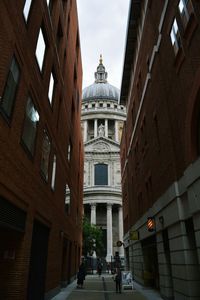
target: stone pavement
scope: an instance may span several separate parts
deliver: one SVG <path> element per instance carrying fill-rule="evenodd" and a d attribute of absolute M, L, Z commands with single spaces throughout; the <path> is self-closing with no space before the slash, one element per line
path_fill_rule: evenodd
<path fill-rule="evenodd" d="M 145 288 L 138 284 L 134 282 L 134 289 L 122 290 L 121 294 L 115 292 L 115 283 L 113 280 L 111 275 L 105 275 L 103 274 L 100 278 L 96 275 L 87 275 L 85 280 L 83 289 L 78 289 L 76 286 L 76 281 L 75 281 L 64 289 L 62 289 L 60 293 L 51 300 L 115 300 L 119 299 L 128 300 L 164 300 L 160 296 L 158 292 L 149 288 Z"/>

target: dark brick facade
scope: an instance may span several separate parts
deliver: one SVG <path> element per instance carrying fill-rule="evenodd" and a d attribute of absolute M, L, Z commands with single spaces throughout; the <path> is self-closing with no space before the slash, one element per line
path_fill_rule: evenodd
<path fill-rule="evenodd" d="M 127 118 L 123 131 L 121 146 L 121 160 L 124 222 L 124 241 L 126 257 L 126 267 L 132 270 L 135 280 L 145 285 L 150 285 L 159 290 L 164 299 L 195 299 L 200 298 L 199 284 L 200 246 L 200 177 L 199 173 L 200 165 L 200 2 L 196 0 L 155 1 L 148 0 L 144 1 L 132 0 L 130 4 L 130 9 L 120 102 L 127 106 Z M 150 231 L 148 224 L 154 225 Z"/>
<path fill-rule="evenodd" d="M 169 186 L 173 182 L 181 177 L 188 166 L 198 157 L 197 148 L 197 119 L 199 111 L 198 91 L 200 84 L 199 78 L 200 66 L 200 27 L 199 1 L 192 1 L 194 9 L 186 29 L 184 29 L 177 6 L 179 1 L 169 1 L 162 30 L 162 37 L 159 49 L 155 54 L 155 58 L 151 57 L 159 35 L 159 24 L 163 6 L 162 1 L 149 1 L 139 52 L 137 52 L 137 42 L 133 48 L 132 54 L 127 54 L 126 59 L 130 61 L 129 77 L 134 71 L 133 81 L 125 88 L 125 83 L 128 72 L 124 67 L 124 86 L 122 80 L 122 92 L 127 96 L 121 99 L 122 103 L 126 102 L 128 108 L 127 121 L 124 127 L 123 139 L 121 145 L 122 171 L 124 191 L 127 194 L 130 212 L 133 208 L 134 213 L 129 215 L 127 206 L 126 206 L 125 218 L 128 214 L 129 222 L 125 227 L 125 232 L 138 220 Z M 174 16 L 176 16 L 181 35 L 181 46 L 179 52 L 175 56 L 170 39 L 170 31 Z M 141 28 L 141 12 L 144 5 L 143 1 L 132 1 L 133 6 L 139 3 L 140 8 L 136 7 L 134 11 L 138 10 L 138 23 Z M 142 93 L 145 93 L 142 105 Z M 151 78 L 147 80 L 148 73 Z M 142 197 L 142 202 L 137 199 Z M 153 64 L 149 72 L 151 62 Z M 144 83 L 148 81 L 146 88 Z M 131 139 L 134 130 L 133 141 Z M 135 58 L 137 53 L 137 64 Z M 137 31 L 137 25 L 134 30 Z"/>
<path fill-rule="evenodd" d="M 77 271 L 81 253 L 82 190 L 83 182 L 83 147 L 80 126 L 80 104 L 82 84 L 82 70 L 76 1 L 64 0 L 50 1 L 49 8 L 45 0 L 38 0 L 32 1 L 27 22 L 24 17 L 23 12 L 25 1 L 2 0 L 0 4 L 0 17 L 1 21 L 0 32 L 0 154 L 0 220 L 0 299 L 10 300 L 39 299 L 30 289 L 37 289 L 37 285 L 34 281 L 34 264 L 39 264 L 36 255 L 38 246 L 33 247 L 34 237 L 36 242 L 41 240 L 41 253 L 46 254 L 46 261 L 42 262 L 44 268 L 43 289 L 40 296 L 48 298 L 59 290 L 60 285 L 69 283 Z M 25 114 L 28 96 L 30 96 L 40 117 L 38 124 L 33 154 L 32 156 L 22 141 L 22 134 L 25 118 Z M 20 70 L 19 81 L 15 95 L 11 114 L 7 117 L 2 108 L 2 103 L 11 62 L 14 55 Z M 41 172 L 42 145 L 44 134 L 44 129 L 47 133 L 51 144 L 48 169 L 48 179 L 46 180 Z M 42 72 L 40 71 L 35 54 L 40 26 L 42 29 L 46 46 Z M 48 98 L 49 84 L 51 71 L 54 77 L 54 87 L 52 104 Z M 70 188 L 70 209 L 66 213 L 65 205 L 66 183 Z M 56 157 L 56 166 L 55 187 L 51 187 L 54 154 Z M 69 143 L 71 144 L 70 151 L 71 160 L 68 160 Z M 25 215 L 25 226 L 22 224 Z M 33 226 L 35 230 L 35 237 L 33 235 Z"/>

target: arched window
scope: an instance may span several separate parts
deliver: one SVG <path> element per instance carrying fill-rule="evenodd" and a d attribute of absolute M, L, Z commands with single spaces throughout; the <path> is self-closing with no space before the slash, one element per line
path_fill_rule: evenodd
<path fill-rule="evenodd" d="M 108 165 L 104 164 L 96 164 L 95 167 L 95 179 L 94 181 L 95 185 L 108 185 Z"/>

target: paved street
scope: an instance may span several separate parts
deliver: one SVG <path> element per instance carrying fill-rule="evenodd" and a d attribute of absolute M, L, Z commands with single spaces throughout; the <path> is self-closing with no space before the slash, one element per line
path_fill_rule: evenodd
<path fill-rule="evenodd" d="M 130 300 L 132 299 L 137 300 L 162 300 L 158 293 L 151 289 L 141 287 L 139 284 L 134 283 L 134 290 L 122 290 L 121 294 L 115 292 L 115 283 L 113 280 L 111 275 L 103 275 L 100 278 L 96 275 L 87 275 L 84 285 L 84 289 L 77 289 L 76 284 L 76 280 L 66 288 L 64 289 L 55 297 L 51 300 L 109 300 L 113 300 L 117 299 Z"/>

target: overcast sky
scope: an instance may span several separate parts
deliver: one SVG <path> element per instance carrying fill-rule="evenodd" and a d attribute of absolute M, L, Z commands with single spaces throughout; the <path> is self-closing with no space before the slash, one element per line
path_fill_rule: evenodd
<path fill-rule="evenodd" d="M 94 73 L 99 63 L 100 53 L 103 57 L 103 63 L 108 73 L 108 82 L 119 88 L 121 87 L 121 82 L 125 43 L 127 22 L 129 6 L 129 0 L 77 0 L 79 23 L 83 71 L 83 88 L 93 83 L 94 81 Z"/>

